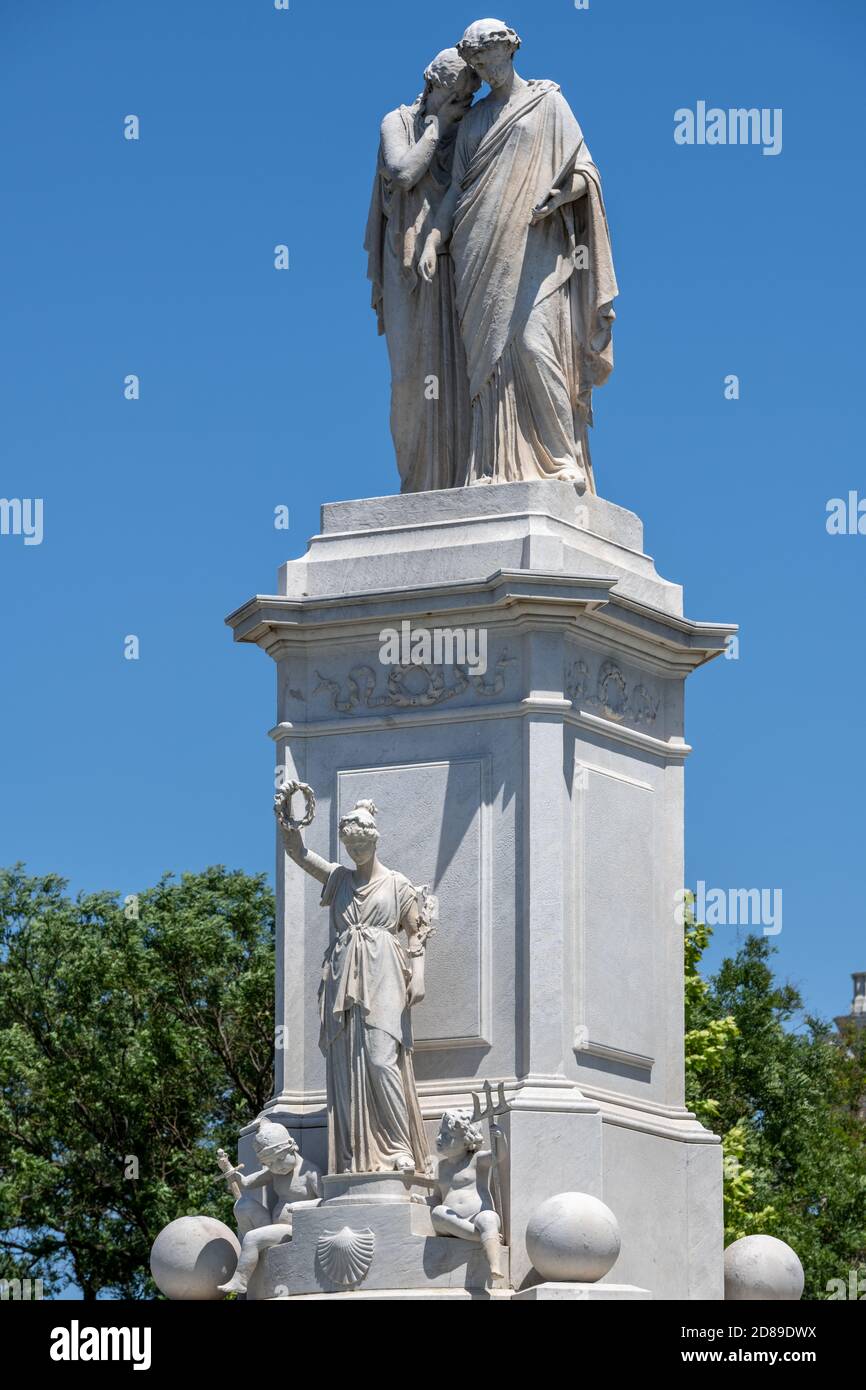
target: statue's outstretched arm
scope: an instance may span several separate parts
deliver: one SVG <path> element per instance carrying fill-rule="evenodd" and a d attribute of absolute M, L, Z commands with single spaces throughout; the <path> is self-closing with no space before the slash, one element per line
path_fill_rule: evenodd
<path fill-rule="evenodd" d="M 285 850 L 295 863 L 319 882 L 326 882 L 334 866 L 307 848 L 304 844 L 303 838 L 300 830 L 294 827 L 287 827 L 280 822 L 281 831 Z"/>
<path fill-rule="evenodd" d="M 235 1180 L 244 1190 L 257 1188 L 265 1185 L 271 1178 L 270 1170 L 263 1168 L 248 1174 L 241 1172 L 239 1168 L 234 1168 L 223 1173 L 226 1178 Z"/>

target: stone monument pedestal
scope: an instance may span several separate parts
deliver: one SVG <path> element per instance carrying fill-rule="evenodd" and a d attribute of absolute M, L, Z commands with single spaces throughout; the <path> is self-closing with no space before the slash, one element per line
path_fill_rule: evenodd
<path fill-rule="evenodd" d="M 276 764 L 317 792 L 318 812 L 305 837 L 310 848 L 331 862 L 340 859 L 337 820 L 362 796 L 380 807 L 381 857 L 439 898 L 439 927 L 427 950 L 427 999 L 414 1010 L 416 1077 L 431 1141 L 443 1110 L 465 1105 L 483 1080 L 503 1081 L 510 1108 L 501 1122 L 511 1153 L 504 1200 L 514 1288 L 536 1285 L 522 1237 L 533 1210 L 554 1193 L 579 1190 L 604 1200 L 619 1218 L 623 1250 L 612 1277 L 665 1300 L 722 1298 L 722 1180 L 720 1144 L 683 1106 L 683 929 L 675 914 L 683 879 L 684 683 L 690 672 L 721 652 L 733 627 L 685 619 L 681 589 L 660 577 L 643 549 L 642 524 L 634 514 L 558 481 L 537 481 L 329 504 L 305 555 L 282 566 L 277 594 L 256 596 L 228 618 L 238 641 L 258 644 L 277 667 Z M 325 1167 L 324 1069 L 315 1004 L 328 927 L 316 884 L 288 861 L 278 846 L 277 1081 L 268 1115 L 288 1125 L 307 1157 Z M 442 1289 L 483 1287 L 481 1259 L 462 1241 L 431 1237 L 426 1209 L 407 1200 L 375 1205 L 375 1224 L 361 1201 L 333 1196 L 297 1216 L 297 1240 L 270 1251 L 261 1297 L 287 1281 L 294 1291 L 320 1292 L 312 1254 L 320 1234 L 339 1225 L 375 1229 L 379 1249 L 394 1250 L 393 1290 L 419 1278 Z M 483 638 L 487 665 L 470 660 Z M 393 635 L 407 644 L 395 660 Z"/>
<path fill-rule="evenodd" d="M 430 1184 L 415 1178 L 386 1173 L 328 1175 L 323 1178 L 324 1195 L 320 1202 L 294 1211 L 292 1238 L 266 1251 L 247 1293 L 250 1299 L 274 1299 L 321 1295 L 363 1297 L 486 1297 L 489 1270 L 480 1244 L 435 1233 L 426 1199 Z M 508 1250 L 503 1252 L 506 1271 Z"/>

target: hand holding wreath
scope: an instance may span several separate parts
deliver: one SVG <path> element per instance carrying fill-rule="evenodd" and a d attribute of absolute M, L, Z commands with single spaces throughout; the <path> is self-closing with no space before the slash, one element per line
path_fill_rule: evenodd
<path fill-rule="evenodd" d="M 316 802 L 313 790 L 309 785 L 295 781 L 287 781 L 274 795 L 274 810 L 283 834 L 286 850 L 293 859 L 298 859 L 304 852 L 304 845 L 301 833 L 301 828 L 310 824 L 314 818 Z M 298 819 L 292 815 L 292 798 L 298 792 L 303 796 L 305 804 L 303 813 Z"/>

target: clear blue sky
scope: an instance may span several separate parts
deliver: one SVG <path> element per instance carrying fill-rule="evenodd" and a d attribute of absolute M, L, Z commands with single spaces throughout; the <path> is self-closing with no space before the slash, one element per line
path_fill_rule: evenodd
<path fill-rule="evenodd" d="M 285 13 L 268 0 L 49 0 L 27 5 L 0 0 L 3 367 L 0 376 L 1 495 L 44 498 L 44 543 L 0 536 L 4 676 L 0 860 L 64 873 L 76 888 L 137 891 L 166 871 L 217 863 L 271 872 L 273 666 L 259 651 L 234 646 L 222 618 L 255 591 L 273 591 L 276 568 L 317 529 L 320 502 L 395 491 L 384 344 L 376 339 L 361 248 L 380 116 L 419 91 L 424 64 L 481 13 L 461 4 L 293 0 Z M 684 582 L 689 616 L 742 623 L 741 659 L 714 663 L 689 681 L 687 847 L 689 882 L 784 890 L 780 968 L 825 1016 L 848 1007 L 850 970 L 866 968 L 864 537 L 829 537 L 824 526 L 827 499 L 866 489 L 864 380 L 863 7 L 858 0 L 594 1 L 582 12 L 568 0 L 510 0 L 502 16 L 522 33 L 521 72 L 561 82 L 603 175 L 620 287 L 614 378 L 598 396 L 594 454 L 601 493 L 644 517 L 648 547 L 664 576 Z M 676 146 L 673 111 L 696 104 L 783 108 L 783 153 L 766 158 L 758 148 Z M 291 271 L 273 270 L 273 246 L 290 245 Z M 273 530 L 273 508 L 291 507 L 291 532 Z M 140 374 L 141 400 L 123 400 L 126 374 Z M 123 140 L 125 115 L 140 116 L 141 140 Z M 740 376 L 741 400 L 724 400 L 725 374 Z M 123 659 L 124 635 L 140 637 L 140 661 Z M 737 933 L 720 928 L 716 947 L 730 950 Z"/>

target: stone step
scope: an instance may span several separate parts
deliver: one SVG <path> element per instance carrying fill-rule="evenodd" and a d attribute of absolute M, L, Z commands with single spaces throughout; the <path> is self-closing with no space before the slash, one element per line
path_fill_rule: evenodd
<path fill-rule="evenodd" d="M 255 1300 L 350 1293 L 371 1296 L 397 1291 L 450 1291 L 456 1295 L 483 1296 L 489 1280 L 489 1268 L 480 1243 L 435 1234 L 428 1206 L 414 1201 L 368 1202 L 355 1200 L 350 1204 L 325 1202 L 295 1211 L 292 1238 L 267 1251 L 250 1285 L 248 1297 Z M 504 1264 L 507 1273 L 509 1251 L 503 1250 Z"/>

